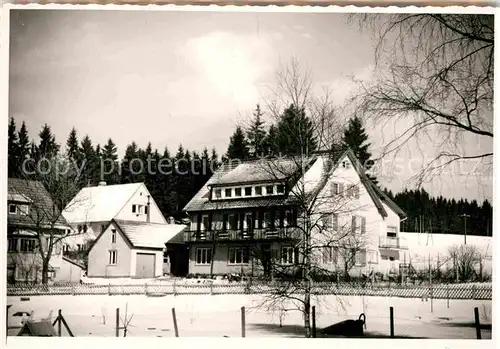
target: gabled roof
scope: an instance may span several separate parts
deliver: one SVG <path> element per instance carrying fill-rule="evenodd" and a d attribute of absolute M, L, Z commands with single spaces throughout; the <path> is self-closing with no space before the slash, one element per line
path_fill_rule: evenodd
<path fill-rule="evenodd" d="M 30 205 L 28 215 L 12 214 L 8 214 L 8 225 L 35 227 L 40 228 L 45 228 L 68 229 L 68 224 L 61 214 L 60 210 L 53 201 L 49 193 L 41 182 L 37 181 L 27 180 L 15 178 L 8 178 L 8 202 L 26 203 Z"/>
<path fill-rule="evenodd" d="M 67 221 L 71 223 L 88 222 L 102 222 L 109 221 L 115 217 L 137 190 L 143 186 L 143 183 L 132 183 L 128 184 L 106 185 L 83 188 L 63 210 L 63 214 Z"/>
<path fill-rule="evenodd" d="M 69 258 L 65 256 L 62 256 L 62 258 L 63 260 L 76 266 L 79 267 L 84 270 L 85 268 L 85 267 L 76 261 Z"/>
<path fill-rule="evenodd" d="M 94 242 L 92 248 L 108 229 L 109 225 L 114 224 L 118 229 L 124 238 L 131 247 L 142 248 L 161 249 L 165 248 L 165 244 L 170 242 L 172 240 L 177 240 L 176 237 L 183 232 L 186 227 L 185 225 L 175 224 L 170 224 L 150 223 L 138 221 L 134 221 L 118 220 L 112 219 L 106 228 L 99 235 Z"/>
<path fill-rule="evenodd" d="M 368 178 L 360 163 L 351 149 L 347 149 L 344 154 L 344 155 L 348 157 L 357 173 L 360 178 L 361 182 L 365 187 L 377 209 L 383 217 L 387 217 L 388 215 L 382 203 L 383 202 L 391 209 L 402 219 L 407 217 L 406 213 L 395 203 L 376 185 Z M 338 162 L 336 166 L 333 170 L 339 166 Z M 339 157 L 343 158 L 344 156 Z"/>
<path fill-rule="evenodd" d="M 254 161 L 225 163 L 217 170 L 207 182 L 188 203 L 183 210 L 188 212 L 199 211 L 228 209 L 247 208 L 284 205 L 288 202 L 285 196 L 267 197 L 256 197 L 215 201 L 210 201 L 210 187 L 241 185 L 260 183 L 282 182 L 286 181 L 289 185 L 293 185 L 297 178 L 296 174 L 302 170 L 301 162 L 299 157 L 293 158 L 279 158 L 261 159 Z M 303 162 L 307 170 L 315 160 L 317 156 L 310 156 Z"/>

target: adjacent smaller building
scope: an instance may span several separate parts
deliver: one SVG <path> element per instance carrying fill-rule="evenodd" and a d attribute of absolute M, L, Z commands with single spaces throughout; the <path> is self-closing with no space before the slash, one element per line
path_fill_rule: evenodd
<path fill-rule="evenodd" d="M 8 207 L 7 228 L 7 283 L 24 282 L 36 283 L 42 281 L 42 251 L 45 256 L 48 250 L 50 236 L 57 238 L 65 235 L 70 228 L 46 189 L 41 182 L 14 178 L 9 178 L 7 202 Z M 50 259 L 48 282 L 68 282 L 60 272 L 65 267 L 62 256 L 62 247 L 60 242 L 53 244 Z"/>
<path fill-rule="evenodd" d="M 123 278 L 153 278 L 161 276 L 166 272 L 164 266 L 164 254 L 170 241 L 177 241 L 182 238 L 185 226 L 174 224 L 164 224 L 112 219 L 95 240 L 90 249 L 88 257 L 88 277 Z M 165 262 L 169 263 L 167 258 Z"/>

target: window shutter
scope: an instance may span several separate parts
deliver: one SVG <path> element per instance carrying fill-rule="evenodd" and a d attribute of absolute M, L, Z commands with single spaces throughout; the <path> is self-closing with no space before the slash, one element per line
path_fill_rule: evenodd
<path fill-rule="evenodd" d="M 360 251 L 359 254 L 359 261 L 361 265 L 365 265 L 366 263 L 366 251 Z"/>
<path fill-rule="evenodd" d="M 359 199 L 360 193 L 360 189 L 359 185 L 356 185 L 355 188 L 355 198 L 358 199 Z"/>
<path fill-rule="evenodd" d="M 365 217 L 361 217 L 361 234 L 365 234 L 366 230 L 366 219 Z"/>
<path fill-rule="evenodd" d="M 344 190 L 344 186 L 341 182 L 339 185 L 339 195 L 342 197 L 346 196 L 345 195 Z"/>
<path fill-rule="evenodd" d="M 334 213 L 333 215 L 332 213 L 332 229 L 334 230 L 338 230 L 338 215 Z"/>
<path fill-rule="evenodd" d="M 240 213 L 239 216 L 240 230 L 243 230 L 244 226 L 245 215 L 244 213 Z"/>
<path fill-rule="evenodd" d="M 356 216 L 352 216 L 351 229 L 351 231 L 354 235 L 356 232 Z"/>

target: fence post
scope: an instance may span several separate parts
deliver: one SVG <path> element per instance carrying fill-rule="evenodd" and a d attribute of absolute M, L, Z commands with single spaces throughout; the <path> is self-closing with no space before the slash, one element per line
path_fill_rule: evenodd
<path fill-rule="evenodd" d="M 476 285 L 472 285 L 472 295 L 471 295 L 473 300 L 477 299 L 476 298 Z"/>
<path fill-rule="evenodd" d="M 390 308 L 390 337 L 393 338 L 394 338 L 394 310 L 392 306 Z"/>
<path fill-rule="evenodd" d="M 480 340 L 481 338 L 481 330 L 480 326 L 479 311 L 478 307 L 475 307 L 474 310 L 475 321 L 476 333 L 477 339 Z"/>
<path fill-rule="evenodd" d="M 176 296 L 176 279 L 174 279 L 173 286 L 173 295 Z"/>
<path fill-rule="evenodd" d="M 148 289 L 147 286 L 148 286 L 146 282 L 145 285 L 144 290 L 146 297 L 148 293 Z"/>
<path fill-rule="evenodd" d="M 58 336 L 61 337 L 62 331 L 60 330 L 62 330 L 61 326 L 62 311 L 60 308 L 58 311 L 58 318 L 57 316 L 58 322 L 58 326 L 57 328 Z"/>
<path fill-rule="evenodd" d="M 110 297 L 111 293 L 111 285 L 112 284 L 108 283 L 108 294 Z"/>
<path fill-rule="evenodd" d="M 315 306 L 312 306 L 312 337 L 315 338 L 316 338 L 316 311 Z"/>
<path fill-rule="evenodd" d="M 213 295 L 213 282 L 210 282 L 210 295 Z"/>
<path fill-rule="evenodd" d="M 73 297 L 75 294 L 75 284 L 72 284 L 71 289 Z"/>
<path fill-rule="evenodd" d="M 175 333 L 175 337 L 179 337 L 178 328 L 176 318 L 175 308 L 172 308 L 172 313 L 174 328 Z"/>
<path fill-rule="evenodd" d="M 115 331 L 116 337 L 119 337 L 119 331 L 120 327 L 119 320 L 119 308 L 116 308 L 116 327 Z"/>
<path fill-rule="evenodd" d="M 242 337 L 245 337 L 245 306 L 241 307 L 241 333 Z"/>

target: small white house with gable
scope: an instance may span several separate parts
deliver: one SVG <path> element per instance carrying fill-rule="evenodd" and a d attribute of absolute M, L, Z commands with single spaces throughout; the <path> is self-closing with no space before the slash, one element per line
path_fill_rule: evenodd
<path fill-rule="evenodd" d="M 97 186 L 83 188 L 64 209 L 62 214 L 73 230 L 80 232 L 65 243 L 72 249 L 82 249 L 87 241 L 90 242 L 96 238 L 108 225 L 112 219 L 163 224 L 168 224 L 145 185 L 142 183 L 137 183 L 110 185 L 102 182 Z"/>
<path fill-rule="evenodd" d="M 168 224 L 148 190 L 143 183 L 108 185 L 102 182 L 98 186 L 83 188 L 67 206 L 63 211 L 63 215 L 72 228 L 80 233 L 65 241 L 66 247 L 73 251 L 88 249 L 88 277 L 156 277 L 170 272 L 169 258 L 165 256 L 166 246 L 177 235 L 181 233 L 185 226 L 178 224 Z"/>

